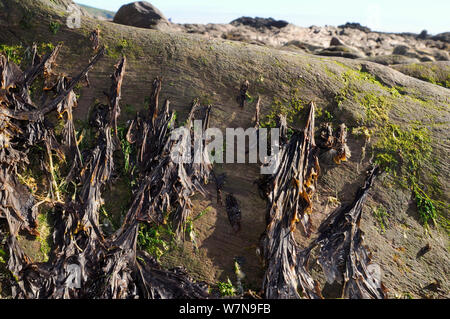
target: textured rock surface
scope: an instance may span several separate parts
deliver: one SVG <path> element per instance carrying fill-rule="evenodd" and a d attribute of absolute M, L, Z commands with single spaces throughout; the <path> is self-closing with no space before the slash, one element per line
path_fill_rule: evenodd
<path fill-rule="evenodd" d="M 187 24 L 174 26 L 173 30 L 199 34 L 209 37 L 240 41 L 253 44 L 264 45 L 291 50 L 297 49 L 307 53 L 329 56 L 335 56 L 355 59 L 368 57 L 373 62 L 389 65 L 400 63 L 411 63 L 415 61 L 427 62 L 432 61 L 448 61 L 450 46 L 447 40 L 446 33 L 435 36 L 420 37 L 414 34 L 400 34 L 375 32 L 356 23 L 348 23 L 339 27 L 327 26 L 323 27 L 313 26 L 307 28 L 289 24 L 281 28 L 270 27 L 270 19 L 250 18 L 245 17 L 233 21 L 229 24 L 209 24 L 205 25 Z"/>
<path fill-rule="evenodd" d="M 403 73 L 421 80 L 436 84 L 450 89 L 450 61 L 439 61 L 437 62 L 431 62 L 417 63 L 397 65 L 393 66 L 393 68 Z"/>
<path fill-rule="evenodd" d="M 257 31 L 247 26 L 235 27 L 231 25 L 192 25 L 176 26 L 179 30 L 203 35 L 141 29 L 83 17 L 83 29 L 71 30 L 64 27 L 55 35 L 49 31 L 49 15 L 64 24 L 65 17 L 52 8 L 51 1 L 1 0 L 0 23 L 4 29 L 0 36 L 0 43 L 30 45 L 34 42 L 65 43 L 57 62 L 59 70 L 71 75 L 81 68 L 79 61 L 87 61 L 94 55 L 86 30 L 101 29 L 100 44 L 108 45 L 110 51 L 89 74 L 90 88 L 81 88 L 79 102 L 74 114 L 77 130 L 86 120 L 96 100 L 111 85 L 108 76 L 122 54 L 127 55 L 128 65 L 123 84 L 121 121 L 133 119 L 136 113 L 147 108 L 146 100 L 155 76 L 162 76 L 164 80 L 161 92 L 161 99 L 169 98 L 181 121 L 187 118 L 190 102 L 199 97 L 202 104 L 212 104 L 211 127 L 249 127 L 253 126 L 254 102 L 241 109 L 235 101 L 241 84 L 246 79 L 250 82 L 249 95 L 261 97 L 261 118 L 276 112 L 280 106 L 288 108 L 291 102 L 314 100 L 323 114 L 317 118 L 317 125 L 324 121 L 343 122 L 349 127 L 348 145 L 352 153 L 352 158 L 341 166 L 331 165 L 322 167 L 311 216 L 314 233 L 323 220 L 341 203 L 351 202 L 371 158 L 371 148 L 379 137 L 372 134 L 368 143 L 352 130 L 368 124 L 367 109 L 389 105 L 386 115 L 391 123 L 407 130 L 420 125 L 428 130 L 431 137 L 432 161 L 420 173 L 426 177 L 428 190 L 440 184 L 433 196 L 445 203 L 449 202 L 450 190 L 447 182 L 450 178 L 448 141 L 450 132 L 449 89 L 406 75 L 390 67 L 364 60 L 315 56 L 307 53 L 328 48 L 332 37 L 338 37 L 346 45 L 359 49 L 369 57 L 364 59 L 395 57 L 389 64 L 419 60 L 402 56 L 390 56 L 397 45 L 407 45 L 415 50 L 431 50 L 448 51 L 447 44 L 429 39 L 417 40 L 415 35 L 384 34 L 372 32 L 366 33 L 354 28 L 318 27 L 304 28 L 288 25 L 277 33 L 272 30 Z M 448 234 L 439 227 L 430 226 L 429 235 L 425 232 L 409 187 L 398 187 L 393 176 L 385 175 L 375 182 L 361 220 L 361 227 L 365 233 L 365 243 L 373 254 L 373 260 L 381 266 L 383 281 L 389 290 L 388 297 L 449 298 L 450 261 Z M 225 208 L 216 204 L 216 190 L 212 182 L 208 187 L 209 196 L 195 198 L 194 216 L 206 210 L 204 215 L 194 222 L 197 250 L 191 242 L 184 242 L 161 258 L 164 268 L 184 265 L 194 278 L 207 281 L 213 288 L 218 281 L 235 280 L 234 257 L 241 257 L 246 286 L 257 291 L 261 286 L 263 272 L 255 251 L 265 224 L 264 218 L 265 204 L 259 197 L 254 181 L 260 176 L 259 166 L 254 164 L 225 164 L 216 166 L 218 173 L 227 172 L 228 178 L 223 191 L 235 194 L 242 212 L 241 231 L 237 235 L 230 227 Z M 120 216 L 120 207 L 127 202 L 117 195 L 116 185 L 104 200 Z M 24 10 L 32 10 L 39 22 L 26 29 L 20 25 Z M 373 212 L 383 206 L 389 216 L 384 219 L 385 232 L 381 230 L 380 222 Z M 304 111 L 293 115 L 294 127 L 303 127 Z M 8 22 L 3 19 L 5 5 L 17 9 L 18 15 L 10 14 Z M 297 230 L 296 241 L 305 248 L 309 241 Z M 315 263 L 311 262 L 312 274 L 323 283 Z M 418 252 L 429 243 L 432 249 L 419 259 Z M 39 242 L 34 240 L 30 248 L 40 254 Z M 440 282 L 438 289 L 432 290 L 425 288 L 436 282 Z M 8 277 L 1 265 L 0 281 Z M 244 42 L 223 40 L 229 36 Z M 369 98 L 369 103 L 364 103 L 364 97 Z M 6 288 L 2 296 L 9 295 Z"/>
<path fill-rule="evenodd" d="M 448 43 L 450 43 L 450 32 L 446 32 L 438 34 L 435 36 L 431 37 L 432 39 L 436 41 L 440 41 Z"/>

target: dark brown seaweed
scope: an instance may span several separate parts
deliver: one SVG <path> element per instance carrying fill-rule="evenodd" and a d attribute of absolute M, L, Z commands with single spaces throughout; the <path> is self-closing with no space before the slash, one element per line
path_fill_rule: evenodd
<path fill-rule="evenodd" d="M 234 196 L 233 194 L 227 194 L 226 199 L 226 209 L 228 217 L 229 222 L 233 229 L 236 233 L 240 231 L 241 227 L 241 220 L 242 216 L 238 201 L 237 200 Z"/>
<path fill-rule="evenodd" d="M 267 227 L 260 240 L 262 254 L 266 268 L 263 284 L 264 297 L 271 299 L 304 298 L 321 298 L 317 285 L 307 271 L 308 254 L 300 252 L 294 238 L 293 232 L 298 222 L 302 224 L 306 234 L 310 235 L 310 226 L 309 215 L 311 207 L 311 197 L 314 191 L 319 170 L 314 139 L 314 116 L 315 110 L 314 103 L 311 103 L 307 124 L 304 130 L 295 132 L 288 142 L 282 145 L 278 154 L 280 164 L 276 172 L 271 176 L 265 179 L 263 193 L 267 195 L 267 208 L 266 219 Z M 285 125 L 285 121 L 281 120 L 281 125 Z M 282 135 L 287 130 L 282 128 Z"/>
<path fill-rule="evenodd" d="M 202 164 L 181 164 L 182 167 L 173 166 L 168 156 L 172 143 L 167 139 L 172 117 L 168 110 L 169 102 L 155 121 L 145 119 L 139 121 L 149 125 L 149 140 L 154 143 L 147 149 L 140 144 L 143 158 L 150 158 L 150 165 L 141 164 L 138 179 L 142 186 L 135 194 L 135 199 L 124 223 L 110 238 L 105 238 L 99 224 L 99 211 L 103 201 L 102 195 L 114 172 L 114 153 L 119 147 L 117 141 L 117 120 L 120 113 L 119 101 L 126 60 L 122 58 L 115 67 L 110 90 L 107 95 L 108 104 L 97 104 L 91 120 L 92 128 L 97 131 L 97 140 L 93 149 L 88 150 L 82 158 L 78 147 L 72 115 L 76 100 L 73 90 L 76 83 L 82 79 L 103 54 L 103 48 L 80 74 L 72 79 L 54 73 L 51 68 L 59 48 L 41 59 L 35 56 L 32 65 L 26 73 L 22 73 L 19 68 L 0 55 L 0 72 L 2 77 L 0 97 L 0 179 L 2 186 L 0 193 L 0 218 L 6 218 L 9 230 L 8 244 L 9 250 L 8 268 L 17 280 L 11 284 L 14 298 L 205 298 L 209 295 L 205 283 L 196 283 L 180 268 L 164 271 L 155 260 L 143 252 L 137 252 L 137 235 L 140 219 L 147 217 L 142 209 L 142 194 L 155 196 L 155 202 L 162 205 L 169 204 L 178 213 L 179 225 L 183 224 L 189 213 L 190 202 L 189 197 L 207 177 L 210 169 Z M 32 235 L 37 235 L 36 229 L 37 203 L 26 187 L 18 181 L 15 172 L 28 162 L 26 148 L 38 144 L 45 144 L 48 156 L 46 166 L 52 171 L 52 151 L 73 163 L 67 178 L 80 185 L 78 191 L 65 198 L 54 189 L 57 199 L 52 202 L 54 213 L 53 251 L 48 262 L 34 263 L 24 252 L 18 242 L 17 236 L 20 230 L 26 230 Z M 46 89 L 56 96 L 38 108 L 32 104 L 27 88 L 39 73 L 43 73 L 47 84 Z M 46 115 L 54 111 L 58 112 L 65 122 L 60 146 L 56 140 L 53 127 L 46 124 Z M 160 185 L 160 195 L 150 192 L 149 187 L 153 190 L 156 184 Z M 206 109 L 205 118 L 209 116 L 210 107 Z M 200 107 L 196 105 L 193 115 Z M 52 183 L 54 174 L 49 174 Z M 21 88 L 12 92 L 11 88 Z"/>
<path fill-rule="evenodd" d="M 236 98 L 236 100 L 240 107 L 243 108 L 247 99 L 247 94 L 249 87 L 249 81 L 247 80 L 245 80 L 241 85 L 240 89 L 239 94 Z"/>
<path fill-rule="evenodd" d="M 321 225 L 318 231 L 319 235 L 314 244 L 319 246 L 319 255 L 318 260 L 324 271 L 328 283 L 332 283 L 336 281 L 344 284 L 343 293 L 343 298 L 358 299 L 381 299 L 385 298 L 385 290 L 381 282 L 381 274 L 378 265 L 372 263 L 369 251 L 363 244 L 363 234 L 359 226 L 361 219 L 364 204 L 368 193 L 379 171 L 379 167 L 374 167 L 370 172 L 365 182 L 364 186 L 359 189 L 353 202 L 349 205 L 344 205 L 336 209 Z"/>

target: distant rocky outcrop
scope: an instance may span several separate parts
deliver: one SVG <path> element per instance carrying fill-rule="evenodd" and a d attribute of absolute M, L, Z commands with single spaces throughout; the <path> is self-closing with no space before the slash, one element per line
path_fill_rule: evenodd
<path fill-rule="evenodd" d="M 249 26 L 257 29 L 268 28 L 276 28 L 280 29 L 285 27 L 289 24 L 287 21 L 281 20 L 276 20 L 272 18 L 268 18 L 254 17 L 256 18 L 248 17 L 242 17 L 232 21 L 230 24 L 234 26 L 241 26 L 239 25 Z"/>
<path fill-rule="evenodd" d="M 161 11 L 160 11 L 150 3 L 145 1 L 139 1 L 123 5 L 115 15 L 113 20 L 115 23 L 132 26 L 143 28 L 156 29 L 164 29 L 168 27 L 170 23 L 166 18 Z"/>
<path fill-rule="evenodd" d="M 440 41 L 448 43 L 450 43 L 450 32 L 444 32 L 446 33 L 441 33 L 436 35 L 431 38 L 436 41 Z"/>
<path fill-rule="evenodd" d="M 330 46 L 335 46 L 344 45 L 344 44 L 339 38 L 335 37 L 333 37 L 330 42 Z"/>
<path fill-rule="evenodd" d="M 176 25 L 177 31 L 200 34 L 212 38 L 219 38 L 284 49 L 291 51 L 295 51 L 324 56 L 333 56 L 354 59 L 363 59 L 386 65 L 404 64 L 420 62 L 449 61 L 450 46 L 449 41 L 450 33 L 442 33 L 435 36 L 430 35 L 424 30 L 420 34 L 408 33 L 392 33 L 376 32 L 358 23 L 347 23 L 338 27 L 330 26 L 319 26 L 301 27 L 282 21 L 277 21 L 273 19 L 241 17 L 228 24 L 192 24 Z"/>
<path fill-rule="evenodd" d="M 121 24 L 144 28 L 148 28 L 198 34 L 211 38 L 217 38 L 243 42 L 324 56 L 331 56 L 355 59 L 362 59 L 385 65 L 406 64 L 421 62 L 450 61 L 450 32 L 443 33 L 433 36 L 424 29 L 420 34 L 408 33 L 390 33 L 376 32 L 367 27 L 355 22 L 349 22 L 338 27 L 330 26 L 320 26 L 300 27 L 283 20 L 276 20 L 272 18 L 252 17 L 241 17 L 232 21 L 228 24 L 171 24 L 160 11 L 148 2 L 142 1 L 128 4 L 121 7 L 114 18 L 114 22 Z"/>
<path fill-rule="evenodd" d="M 87 12 L 93 17 L 100 20 L 113 20 L 115 13 L 115 12 L 107 10 L 101 9 L 96 8 L 92 7 L 86 5 L 78 4 L 78 6 Z"/>
<path fill-rule="evenodd" d="M 371 32 L 371 29 L 367 27 L 363 26 L 359 23 L 351 23 L 347 22 L 345 25 L 341 25 L 338 27 L 343 29 L 347 28 L 354 29 L 367 33 Z"/>

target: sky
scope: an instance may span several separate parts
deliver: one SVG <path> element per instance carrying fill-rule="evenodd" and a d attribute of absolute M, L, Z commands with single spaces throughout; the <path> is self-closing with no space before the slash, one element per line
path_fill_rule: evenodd
<path fill-rule="evenodd" d="M 395 32 L 410 32 L 419 33 L 424 29 L 433 34 L 450 31 L 450 0 L 444 0 L 300 0 L 173 0 L 151 0 L 150 2 L 175 23 L 228 23 L 241 16 L 262 17 L 270 17 L 287 21 L 302 27 L 331 25 L 336 26 L 350 22 L 358 22 L 376 31 Z M 74 0 L 78 3 L 112 11 L 116 11 L 124 4 L 133 2 L 129 0 Z"/>

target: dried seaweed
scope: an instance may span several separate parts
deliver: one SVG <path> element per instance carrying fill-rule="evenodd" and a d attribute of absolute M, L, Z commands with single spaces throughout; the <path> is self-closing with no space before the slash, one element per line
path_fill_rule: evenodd
<path fill-rule="evenodd" d="M 37 205 L 36 201 L 25 186 L 19 183 L 16 172 L 29 162 L 27 157 L 28 147 L 44 142 L 48 150 L 60 150 L 52 132 L 45 124 L 42 116 L 31 117 L 34 121 L 21 121 L 22 117 L 26 120 L 30 114 L 42 113 L 45 106 L 39 107 L 32 104 L 29 92 L 29 87 L 41 71 L 48 77 L 51 72 L 51 65 L 54 61 L 59 50 L 59 46 L 41 59 L 37 55 L 35 46 L 32 64 L 24 73 L 13 63 L 7 60 L 4 56 L 0 56 L 0 72 L 1 76 L 0 99 L 0 179 L 2 186 L 0 193 L 0 216 L 7 219 L 12 234 L 16 235 L 20 230 L 24 230 L 33 235 L 37 235 L 36 227 Z M 63 92 L 65 98 L 67 93 Z"/>
<path fill-rule="evenodd" d="M 242 214 L 237 200 L 234 196 L 233 194 L 227 194 L 226 199 L 226 209 L 228 217 L 229 222 L 233 229 L 236 233 L 240 231 L 241 227 L 241 222 Z"/>
<path fill-rule="evenodd" d="M 347 145 L 347 129 L 345 124 L 341 124 L 338 131 L 335 133 L 333 133 L 333 129 L 330 123 L 326 123 L 321 127 L 320 136 L 320 140 L 318 144 L 322 151 L 319 156 L 322 161 L 328 164 L 339 164 L 346 161 L 351 157 L 351 153 Z"/>
<path fill-rule="evenodd" d="M 178 153 L 188 153 L 190 149 L 194 159 L 193 142 L 189 139 L 182 139 L 178 144 L 173 140 L 169 140 L 169 134 L 172 129 L 173 115 L 169 110 L 169 101 L 165 102 L 165 107 L 155 118 L 155 114 L 158 110 L 158 98 L 161 87 L 161 81 L 157 78 L 153 84 L 153 90 L 148 115 L 145 119 L 139 116 L 131 123 L 127 136 L 129 142 L 135 143 L 138 150 L 137 164 L 140 169 L 140 186 L 130 212 L 130 216 L 135 216 L 141 221 L 158 224 L 166 223 L 166 218 L 169 213 L 174 228 L 178 236 L 184 238 L 184 234 L 186 222 L 192 208 L 190 197 L 197 191 L 203 193 L 202 185 L 208 181 L 211 167 L 206 160 L 207 153 L 202 152 L 203 159 L 197 163 L 195 161 L 187 163 L 171 161 L 171 156 L 174 152 L 174 148 L 179 146 Z M 186 122 L 186 128 L 193 134 L 193 120 L 202 120 L 201 135 L 206 130 L 209 124 L 209 116 L 211 107 L 201 107 L 196 100 L 192 106 L 191 111 Z M 127 216 L 126 220 L 132 217 Z"/>
<path fill-rule="evenodd" d="M 311 206 L 311 197 L 315 189 L 319 169 L 314 138 L 314 103 L 311 103 L 307 124 L 304 130 L 295 132 L 289 141 L 281 145 L 280 150 L 276 155 L 280 164 L 276 172 L 264 181 L 263 193 L 267 193 L 267 208 L 266 219 L 267 227 L 261 238 L 261 249 L 267 270 L 264 276 L 263 289 L 266 298 L 272 299 L 299 298 L 303 296 L 307 298 L 321 298 L 318 287 L 306 270 L 307 263 L 309 254 L 305 254 L 298 249 L 293 233 L 297 223 L 301 222 L 307 235 L 310 235 L 310 227 L 309 214 Z M 287 131 L 283 127 L 282 132 Z M 286 122 L 281 120 L 282 125 Z"/>
<path fill-rule="evenodd" d="M 247 80 L 245 80 L 241 85 L 239 93 L 237 97 L 236 96 L 236 100 L 240 107 L 243 108 L 247 99 L 247 94 L 249 87 L 249 81 Z"/>
<path fill-rule="evenodd" d="M 319 236 L 310 248 L 316 245 L 320 246 L 318 260 L 324 271 L 328 283 L 339 282 L 344 283 L 343 293 L 343 297 L 353 299 L 380 299 L 385 298 L 385 290 L 381 282 L 380 275 L 379 266 L 371 262 L 370 254 L 367 248 L 363 246 L 363 234 L 359 227 L 361 219 L 364 202 L 378 172 L 378 167 L 375 167 L 370 171 L 363 187 L 359 189 L 353 202 L 349 205 L 344 205 L 335 210 L 321 225 L 318 230 Z"/>
<path fill-rule="evenodd" d="M 257 130 L 260 126 L 260 108 L 261 100 L 260 96 L 258 96 L 257 101 L 255 107 L 255 121 L 254 126 Z"/>
<path fill-rule="evenodd" d="M 218 175 L 217 176 L 213 169 L 211 172 L 211 174 L 214 180 L 216 187 L 217 203 L 220 207 L 221 206 L 223 205 L 222 200 L 222 191 L 227 177 L 226 173 L 223 173 Z"/>
<path fill-rule="evenodd" d="M 142 186 L 135 194 L 135 199 L 125 222 L 119 230 L 109 238 L 105 238 L 99 224 L 99 209 L 103 202 L 102 195 L 114 172 L 114 152 L 120 147 L 117 138 L 117 121 L 120 111 L 121 86 L 127 60 L 123 57 L 115 67 L 110 90 L 107 94 L 108 104 L 97 104 L 91 120 L 92 129 L 97 130 L 97 144 L 81 156 L 77 143 L 71 109 L 77 104 L 73 89 L 105 52 L 103 48 L 80 74 L 72 79 L 54 73 L 51 68 L 59 48 L 43 58 L 35 57 L 29 71 L 22 73 L 19 68 L 0 56 L 0 70 L 2 77 L 0 96 L 0 178 L 3 186 L 0 192 L 0 218 L 7 218 L 10 234 L 8 240 L 9 254 L 8 267 L 17 280 L 13 284 L 13 296 L 17 298 L 204 298 L 208 296 L 206 284 L 196 283 L 181 269 L 163 270 L 154 259 L 142 252 L 136 252 L 137 230 L 142 216 L 142 194 L 173 198 L 167 202 L 181 214 L 180 224 L 188 213 L 184 212 L 191 204 L 189 198 L 193 191 L 200 188 L 200 182 L 205 180 L 210 167 L 193 165 L 171 166 L 168 155 L 172 145 L 167 136 L 172 117 L 169 113 L 167 101 L 165 110 L 154 121 L 145 119 L 140 122 L 148 124 L 150 141 L 155 142 L 148 149 L 141 147 L 143 158 L 150 156 L 150 165 L 141 164 L 138 179 Z M 50 172 L 52 169 L 52 151 L 59 152 L 73 164 L 66 179 L 80 186 L 74 194 L 59 194 L 57 201 L 53 202 L 55 219 L 53 236 L 54 248 L 49 260 L 43 263 L 33 262 L 23 251 L 17 240 L 19 230 L 25 230 L 36 236 L 36 201 L 24 185 L 17 181 L 15 172 L 28 162 L 26 148 L 42 142 L 47 149 Z M 27 89 L 39 73 L 43 73 L 47 90 L 56 96 L 39 107 L 32 105 Z M 53 111 L 58 112 L 65 122 L 60 146 L 56 139 L 53 127 L 46 124 L 46 115 Z M 162 184 L 159 195 L 152 192 L 157 183 Z M 183 200 L 182 206 L 176 206 L 178 196 Z M 209 116 L 210 108 L 207 108 L 205 118 Z M 199 111 L 196 104 L 192 114 Z M 162 180 L 158 180 L 159 173 L 164 176 Z"/>
<path fill-rule="evenodd" d="M 95 51 L 97 51 L 100 47 L 99 39 L 100 35 L 100 29 L 98 28 L 94 30 L 90 33 L 89 40 L 91 41 L 92 45 L 92 49 Z"/>

